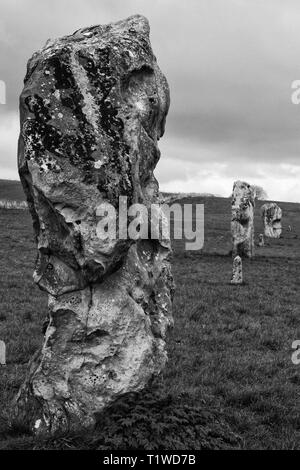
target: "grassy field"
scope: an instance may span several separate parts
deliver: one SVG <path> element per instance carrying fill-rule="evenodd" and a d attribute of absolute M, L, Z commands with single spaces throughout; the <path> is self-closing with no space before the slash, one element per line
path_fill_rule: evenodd
<path fill-rule="evenodd" d="M 4 199 L 18 201 L 24 201 L 25 199 L 24 193 L 22 189 L 21 183 L 19 181 L 9 180 L 1 180 L 0 178 L 0 200 Z"/>
<path fill-rule="evenodd" d="M 10 421 L 13 398 L 24 378 L 28 360 L 42 342 L 41 326 L 47 313 L 46 296 L 33 284 L 32 277 L 35 253 L 30 217 L 27 211 L 0 210 L 0 336 L 7 344 L 7 366 L 0 368 L 0 449 L 66 449 L 79 448 L 102 449 L 210 449 L 227 448 L 250 449 L 300 449 L 300 366 L 292 365 L 292 341 L 300 338 L 300 286 L 300 204 L 280 203 L 284 214 L 283 238 L 276 240 L 270 240 L 265 248 L 256 248 L 256 259 L 244 262 L 245 285 L 230 286 L 232 260 L 230 256 L 230 200 L 219 198 L 194 198 L 192 202 L 205 203 L 205 245 L 201 252 L 184 252 L 183 241 L 174 241 L 173 272 L 177 286 L 174 307 L 175 326 L 168 339 L 169 362 L 163 377 L 140 395 L 126 397 L 104 414 L 96 430 L 89 435 L 67 435 L 37 441 L 20 423 Z M 258 202 L 256 210 L 256 234 L 262 231 Z"/>

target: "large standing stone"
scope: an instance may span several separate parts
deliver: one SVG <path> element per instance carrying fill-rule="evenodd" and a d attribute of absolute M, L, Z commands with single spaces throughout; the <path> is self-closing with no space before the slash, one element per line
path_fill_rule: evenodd
<path fill-rule="evenodd" d="M 19 143 L 19 171 L 33 220 L 38 250 L 38 259 L 34 275 L 35 282 L 49 294 L 50 319 L 42 349 L 32 361 L 28 377 L 18 396 L 17 409 L 37 432 L 64 430 L 93 425 L 96 414 L 122 394 L 143 389 L 152 377 L 160 373 L 166 364 L 165 335 L 172 322 L 171 307 L 173 284 L 169 263 L 170 245 L 168 240 L 99 239 L 97 235 L 97 207 L 103 203 L 111 203 L 117 210 L 119 196 L 128 196 L 128 204 L 141 203 L 148 207 L 158 200 L 158 183 L 152 173 L 160 156 L 157 142 L 164 132 L 165 120 L 169 105 L 169 91 L 166 79 L 159 69 L 149 41 L 149 25 L 144 17 L 137 15 L 116 23 L 82 29 L 69 36 L 50 41 L 30 59 L 20 102 L 21 128 Z"/>
<path fill-rule="evenodd" d="M 264 233 L 266 237 L 275 238 L 280 238 L 282 231 L 281 218 L 282 220 L 282 211 L 280 207 L 275 203 L 266 203 L 261 207 L 261 211 L 264 227 Z"/>
<path fill-rule="evenodd" d="M 233 246 L 232 252 L 234 257 L 238 255 L 242 257 L 243 256 L 251 258 L 254 254 L 254 217 L 255 195 L 255 191 L 248 183 L 240 181 L 236 181 L 233 186 L 232 201 L 232 212 L 231 227 Z"/>

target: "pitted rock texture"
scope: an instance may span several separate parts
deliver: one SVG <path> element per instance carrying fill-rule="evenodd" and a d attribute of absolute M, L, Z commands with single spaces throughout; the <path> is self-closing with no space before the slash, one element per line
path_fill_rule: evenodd
<path fill-rule="evenodd" d="M 255 196 L 255 190 L 248 183 L 241 181 L 236 181 L 233 186 L 232 201 L 232 209 L 231 228 L 233 247 L 232 251 L 233 257 L 238 256 L 251 258 L 254 254 L 254 218 Z"/>
<path fill-rule="evenodd" d="M 32 216 L 38 251 L 34 280 L 49 296 L 49 321 L 42 350 L 33 358 L 28 376 L 17 398 L 17 412 L 23 415 L 35 431 L 64 431 L 94 424 L 97 414 L 122 394 L 143 389 L 150 379 L 161 372 L 167 361 L 165 337 L 172 320 L 171 308 L 173 292 L 173 282 L 170 267 L 170 241 L 165 239 L 151 240 L 112 239 L 102 240 L 97 235 L 97 206 L 108 202 L 118 210 L 119 196 L 127 196 L 128 204 L 141 203 L 147 207 L 158 202 L 158 186 L 153 171 L 160 157 L 157 141 L 163 135 L 169 104 L 169 91 L 167 81 L 158 66 L 150 44 L 148 22 L 143 16 L 137 15 L 116 23 L 82 29 L 69 36 L 50 41 L 30 59 L 20 100 L 21 126 L 18 157 L 19 172 Z"/>
<path fill-rule="evenodd" d="M 282 216 L 282 211 L 280 207 L 275 203 L 266 203 L 261 207 L 261 211 L 264 227 L 264 233 L 266 237 L 273 238 L 280 238 L 282 231 L 282 226 L 281 222 Z"/>
<path fill-rule="evenodd" d="M 234 284 L 242 284 L 243 282 L 242 264 L 242 260 L 240 256 L 236 256 L 233 261 L 233 266 L 231 283 Z"/>

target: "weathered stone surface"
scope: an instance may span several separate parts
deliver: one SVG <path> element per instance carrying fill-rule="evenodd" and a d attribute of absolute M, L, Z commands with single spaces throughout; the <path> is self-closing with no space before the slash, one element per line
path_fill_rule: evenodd
<path fill-rule="evenodd" d="M 242 284 L 243 282 L 242 264 L 242 260 L 240 256 L 236 256 L 233 261 L 233 267 L 231 283 L 234 284 Z"/>
<path fill-rule="evenodd" d="M 261 208 L 261 212 L 263 220 L 264 228 L 264 233 L 266 237 L 275 238 L 280 238 L 282 231 L 281 218 L 282 220 L 282 211 L 280 207 L 275 203 L 265 203 Z"/>
<path fill-rule="evenodd" d="M 261 247 L 265 246 L 264 237 L 264 235 L 263 234 L 259 234 L 258 246 Z"/>
<path fill-rule="evenodd" d="M 0 340 L 0 365 L 6 365 L 6 346 L 4 341 Z"/>
<path fill-rule="evenodd" d="M 232 210 L 231 227 L 233 247 L 232 252 L 234 258 L 237 255 L 251 258 L 254 254 L 254 216 L 255 196 L 255 192 L 248 183 L 240 181 L 236 181 L 233 186 L 232 201 Z"/>
<path fill-rule="evenodd" d="M 112 203 L 117 210 L 119 196 L 128 196 L 128 204 L 141 203 L 148 207 L 158 200 L 158 183 L 152 173 L 160 156 L 157 142 L 164 132 L 165 120 L 169 105 L 169 91 L 167 82 L 158 66 L 149 41 L 149 25 L 144 17 L 137 15 L 120 22 L 82 29 L 69 36 L 50 41 L 30 59 L 20 100 L 21 128 L 19 143 L 19 171 L 33 220 L 38 250 L 38 259 L 34 275 L 35 282 L 49 294 L 50 316 L 43 347 L 32 361 L 28 377 L 18 396 L 17 409 L 38 432 L 64 430 L 93 425 L 97 413 L 122 394 L 143 389 L 152 377 L 160 373 L 166 363 L 165 335 L 172 321 L 171 309 L 173 286 L 169 260 L 171 243 L 167 240 L 98 239 L 96 208 L 104 202 Z"/>

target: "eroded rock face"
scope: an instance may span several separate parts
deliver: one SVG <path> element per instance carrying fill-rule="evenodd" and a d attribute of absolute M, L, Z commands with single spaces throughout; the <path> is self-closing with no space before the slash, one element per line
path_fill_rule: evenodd
<path fill-rule="evenodd" d="M 275 203 L 265 203 L 261 208 L 261 212 L 263 220 L 264 228 L 264 233 L 266 237 L 273 238 L 280 238 L 282 231 L 281 218 L 282 220 L 282 211 L 280 207 Z"/>
<path fill-rule="evenodd" d="M 236 256 L 233 261 L 233 266 L 231 283 L 234 284 L 242 284 L 243 282 L 242 264 L 242 260 L 240 256 Z"/>
<path fill-rule="evenodd" d="M 251 258 L 254 254 L 254 216 L 255 196 L 255 192 L 251 186 L 248 183 L 240 181 L 236 181 L 233 186 L 232 201 L 232 210 L 231 227 L 233 246 L 232 252 L 234 257 L 238 255 Z"/>
<path fill-rule="evenodd" d="M 30 59 L 20 100 L 21 128 L 19 143 L 19 173 L 27 198 L 33 221 L 38 251 L 34 280 L 49 296 L 50 316 L 43 347 L 32 361 L 28 377 L 18 396 L 18 410 L 36 431 L 62 431 L 93 424 L 97 413 L 122 394 L 141 389 L 164 368 L 167 358 L 165 343 L 166 332 L 172 323 L 171 309 L 173 286 L 169 260 L 170 244 L 168 240 L 99 239 L 97 235 L 97 208 L 106 201 L 118 209 L 119 196 L 127 196 L 128 204 L 141 203 L 148 207 L 158 200 L 158 184 L 152 173 L 160 156 L 157 142 L 164 132 L 165 120 L 169 105 L 169 91 L 167 82 L 158 66 L 149 41 L 149 25 L 144 17 L 137 15 L 116 23 L 82 29 L 69 36 L 49 42 Z"/>

